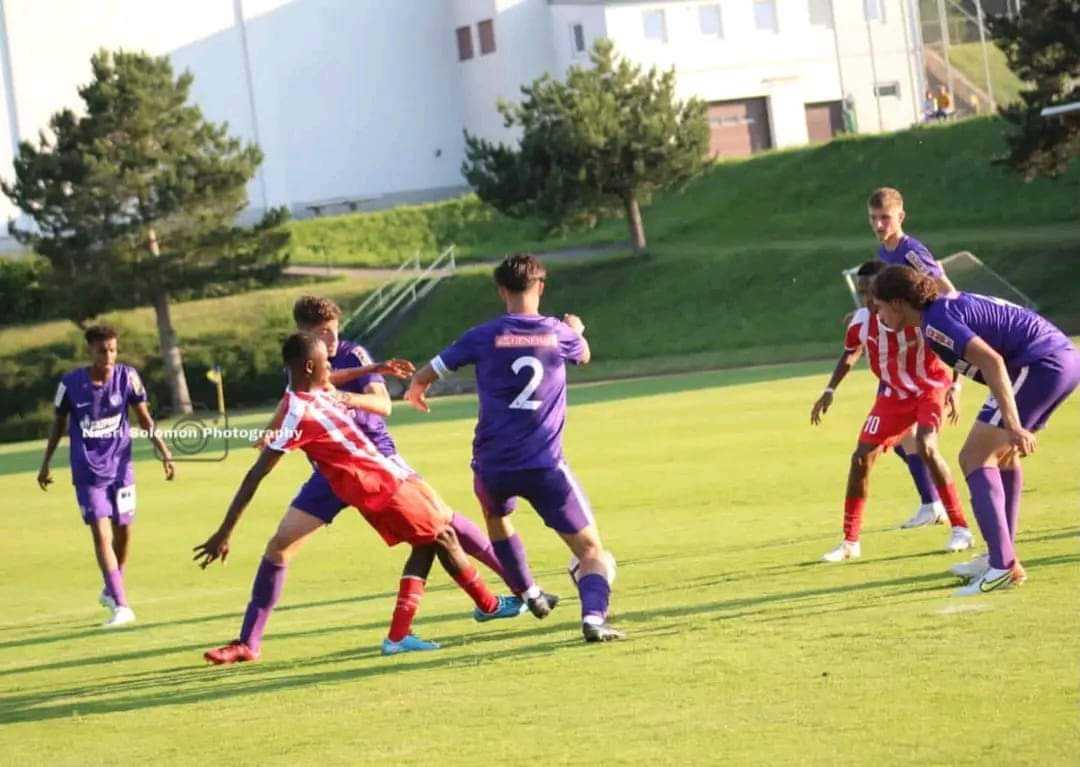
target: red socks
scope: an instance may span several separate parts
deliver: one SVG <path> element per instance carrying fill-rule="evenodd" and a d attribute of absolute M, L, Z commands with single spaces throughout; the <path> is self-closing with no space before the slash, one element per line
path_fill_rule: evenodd
<path fill-rule="evenodd" d="M 453 577 L 459 586 L 471 597 L 475 604 L 482 612 L 491 613 L 498 609 L 498 599 L 488 588 L 474 567 L 470 566 Z"/>
<path fill-rule="evenodd" d="M 400 581 L 398 596 L 393 615 L 388 637 L 392 642 L 399 642 L 410 633 L 412 621 L 418 610 L 425 587 L 425 581 L 419 577 L 411 576 L 405 576 Z"/>
<path fill-rule="evenodd" d="M 954 484 L 950 484 L 936 487 L 952 527 L 969 527 L 961 507 L 961 503 Z"/>
<path fill-rule="evenodd" d="M 846 541 L 851 542 L 858 542 L 860 534 L 863 514 L 866 502 L 866 498 L 852 498 L 850 497 L 845 499 L 844 512 L 844 536 Z"/>

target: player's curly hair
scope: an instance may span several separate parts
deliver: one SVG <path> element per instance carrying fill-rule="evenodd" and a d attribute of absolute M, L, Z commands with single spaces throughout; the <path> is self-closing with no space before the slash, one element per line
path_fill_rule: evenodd
<path fill-rule="evenodd" d="M 884 302 L 888 302 L 899 299 L 920 310 L 940 296 L 940 288 L 934 279 L 908 266 L 894 265 L 886 268 L 877 275 L 872 286 L 872 292 L 875 299 Z"/>
<path fill-rule="evenodd" d="M 535 255 L 527 253 L 515 253 L 505 257 L 494 271 L 494 279 L 496 284 L 510 291 L 519 293 L 525 291 L 546 278 L 546 269 Z"/>
<path fill-rule="evenodd" d="M 118 338 L 118 334 L 115 328 L 109 325 L 100 324 L 91 326 L 85 331 L 84 336 L 85 340 L 88 345 L 94 345 L 96 343 Z"/>
<path fill-rule="evenodd" d="M 332 320 L 340 320 L 343 312 L 338 305 L 329 298 L 307 295 L 299 297 L 293 306 L 293 318 L 298 327 L 311 327 Z"/>
<path fill-rule="evenodd" d="M 282 358 L 284 363 L 291 367 L 297 364 L 305 362 L 313 357 L 316 347 L 321 341 L 315 334 L 304 332 L 296 332 L 286 338 L 282 347 Z"/>

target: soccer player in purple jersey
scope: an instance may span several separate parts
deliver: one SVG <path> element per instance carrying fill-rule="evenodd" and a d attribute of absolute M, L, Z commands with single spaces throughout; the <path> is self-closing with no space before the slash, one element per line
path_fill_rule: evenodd
<path fill-rule="evenodd" d="M 117 332 L 109 326 L 98 325 L 89 328 L 84 335 L 92 365 L 73 370 L 62 377 L 54 400 L 55 416 L 37 481 L 43 491 L 52 483 L 50 462 L 65 429 L 69 432 L 72 479 L 83 520 L 90 528 L 96 558 L 105 584 L 98 601 L 112 612 L 104 627 L 115 627 L 134 622 L 135 615 L 127 600 L 123 572 L 128 559 L 136 504 L 128 408 L 133 406 L 142 429 L 146 431 L 162 459 L 166 480 L 172 480 L 176 476 L 171 454 L 156 431 L 146 403 L 147 395 L 138 373 L 134 368 L 116 361 L 118 349 Z"/>
<path fill-rule="evenodd" d="M 880 315 L 892 326 L 919 326 L 939 357 L 959 372 L 987 385 L 992 395 L 981 409 L 958 458 L 971 492 L 973 510 L 988 548 L 988 557 L 954 567 L 951 572 L 973 580 L 955 593 L 959 596 L 975 595 L 1024 581 L 1025 575 L 1017 559 L 1014 546 L 1018 523 L 1023 479 L 1019 457 L 1030 455 L 1036 448 L 1035 432 L 1044 427 L 1052 413 L 1080 384 L 1080 353 L 1061 330 L 1033 311 L 996 298 L 967 293 L 942 296 L 936 283 L 929 277 L 901 267 L 889 267 L 876 278 L 873 289 Z"/>
<path fill-rule="evenodd" d="M 588 501 L 563 458 L 562 439 L 566 413 L 566 363 L 587 364 L 591 355 L 580 318 L 567 314 L 562 321 L 538 313 L 547 272 L 537 258 L 530 254 L 514 254 L 501 261 L 493 276 L 508 313 L 469 330 L 415 374 L 405 399 L 422 412 L 427 412 L 426 392 L 437 379 L 465 365 L 474 365 L 479 399 L 479 416 L 473 443 L 474 489 L 483 509 L 490 537 L 515 592 L 524 596 L 531 611 L 541 619 L 549 613 L 553 602 L 532 580 L 523 545 L 508 518 L 518 496 L 527 499 L 548 526 L 560 535 L 580 562 L 582 575 L 578 581 L 582 612 L 582 629 L 586 641 L 605 641 L 624 637 L 606 622 L 610 592 L 605 551 Z"/>
<path fill-rule="evenodd" d="M 889 265 L 906 265 L 933 278 L 943 294 L 954 292 L 955 288 L 936 259 L 923 243 L 904 232 L 903 225 L 906 215 L 903 198 L 898 190 L 888 187 L 882 187 L 871 193 L 868 202 L 868 217 L 871 228 L 881 244 L 877 253 L 879 259 Z"/>
<path fill-rule="evenodd" d="M 293 316 L 297 329 L 320 338 L 327 347 L 331 369 L 331 382 L 338 390 L 338 397 L 349 409 L 353 420 L 381 453 L 410 474 L 415 474 L 400 455 L 383 419 L 391 413 L 392 405 L 383 375 L 406 377 L 414 371 L 411 364 L 401 359 L 375 364 L 364 348 L 339 337 L 340 308 L 330 299 L 305 295 L 294 303 Z M 206 658 L 214 663 L 256 660 L 260 656 L 262 638 L 270 616 L 281 595 L 288 565 L 314 533 L 331 523 L 348 504 L 337 496 L 322 474 L 313 468 L 312 474 L 294 497 L 269 542 L 257 572 L 238 641 L 218 654 Z M 414 547 L 405 565 L 390 630 L 382 646 L 385 654 L 439 649 L 439 645 L 395 629 L 409 624 L 401 617 L 416 611 L 436 554 L 434 546 Z M 475 524 L 455 512 L 450 523 L 465 552 L 503 574 L 490 543 Z M 518 616 L 525 607 L 518 598 L 501 597 L 496 613 L 473 612 L 479 621 Z M 272 434 L 280 427 L 286 413 L 280 406 L 267 431 Z M 264 448 L 270 441 L 264 438 L 255 447 Z M 425 484 L 426 489 L 435 497 L 435 491 Z"/>

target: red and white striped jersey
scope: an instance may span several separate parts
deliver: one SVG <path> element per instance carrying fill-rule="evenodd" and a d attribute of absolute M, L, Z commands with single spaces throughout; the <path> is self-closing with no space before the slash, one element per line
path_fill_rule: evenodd
<path fill-rule="evenodd" d="M 287 389 L 284 400 L 287 409 L 277 437 L 268 445 L 270 449 L 287 452 L 298 449 L 302 450 L 328 482 L 336 495 L 346 503 L 368 511 L 379 511 L 396 491 L 407 475 L 405 471 L 382 455 L 358 427 L 345 409 L 326 392 L 295 392 Z"/>
<path fill-rule="evenodd" d="M 927 345 L 919 328 L 909 327 L 894 331 L 880 322 L 877 315 L 862 307 L 855 314 L 848 328 L 845 339 L 845 349 L 850 352 L 863 347 L 873 373 L 880 379 L 879 396 L 907 399 L 949 386 L 951 377 L 944 364 Z"/>

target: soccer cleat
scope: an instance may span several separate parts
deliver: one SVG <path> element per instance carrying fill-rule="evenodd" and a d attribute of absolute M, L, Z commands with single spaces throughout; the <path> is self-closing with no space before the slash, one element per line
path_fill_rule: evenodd
<path fill-rule="evenodd" d="M 600 624 L 586 622 L 582 624 L 582 632 L 586 642 L 602 642 L 625 639 L 625 634 L 609 625 L 605 622 Z"/>
<path fill-rule="evenodd" d="M 1014 570 L 1012 568 L 1006 569 L 1000 569 L 989 567 L 983 574 L 967 585 L 953 592 L 953 596 L 959 597 L 974 596 L 1009 587 L 1013 585 Z"/>
<path fill-rule="evenodd" d="M 384 656 L 394 655 L 409 652 L 438 650 L 442 646 L 436 642 L 423 640 L 411 634 L 405 636 L 402 640 L 395 642 L 387 638 L 383 639 L 381 651 Z"/>
<path fill-rule="evenodd" d="M 844 540 L 839 546 L 823 555 L 822 561 L 834 563 L 852 559 L 858 559 L 861 555 L 861 545 L 859 541 L 851 542 Z"/>
<path fill-rule="evenodd" d="M 135 614 L 131 608 L 127 606 L 116 606 L 112 608 L 111 617 L 101 625 L 106 628 L 114 628 L 135 622 L 136 618 Z"/>
<path fill-rule="evenodd" d="M 949 539 L 945 548 L 946 551 L 955 553 L 972 548 L 974 543 L 973 536 L 969 529 L 965 527 L 953 527 L 951 531 Z"/>
<path fill-rule="evenodd" d="M 473 618 L 478 622 L 484 622 L 497 619 L 518 617 L 528 609 L 524 601 L 520 598 L 516 596 L 500 596 L 497 597 L 498 601 L 498 605 L 492 612 L 488 613 L 483 612 L 480 608 L 474 608 Z"/>
<path fill-rule="evenodd" d="M 215 665 L 225 665 L 240 662 L 257 661 L 261 655 L 260 651 L 253 650 L 245 643 L 239 640 L 235 640 L 226 645 L 206 652 L 203 656 L 205 660 Z"/>
<path fill-rule="evenodd" d="M 972 558 L 967 562 L 960 563 L 953 566 L 949 569 L 950 573 L 958 577 L 966 579 L 972 579 L 979 578 L 989 567 L 989 556 L 986 554 Z"/>
<path fill-rule="evenodd" d="M 936 524 L 944 524 L 947 520 L 947 515 L 944 507 L 940 500 L 932 503 L 922 505 L 913 516 L 901 525 L 901 529 L 911 529 L 927 525 Z"/>
<path fill-rule="evenodd" d="M 116 608 L 116 603 L 112 596 L 104 588 L 99 595 L 98 603 L 102 606 L 111 611 Z"/>
<path fill-rule="evenodd" d="M 561 599 L 556 595 L 545 592 L 541 592 L 539 596 L 525 601 L 528 609 L 536 618 L 541 619 L 545 618 L 556 607 Z"/>

